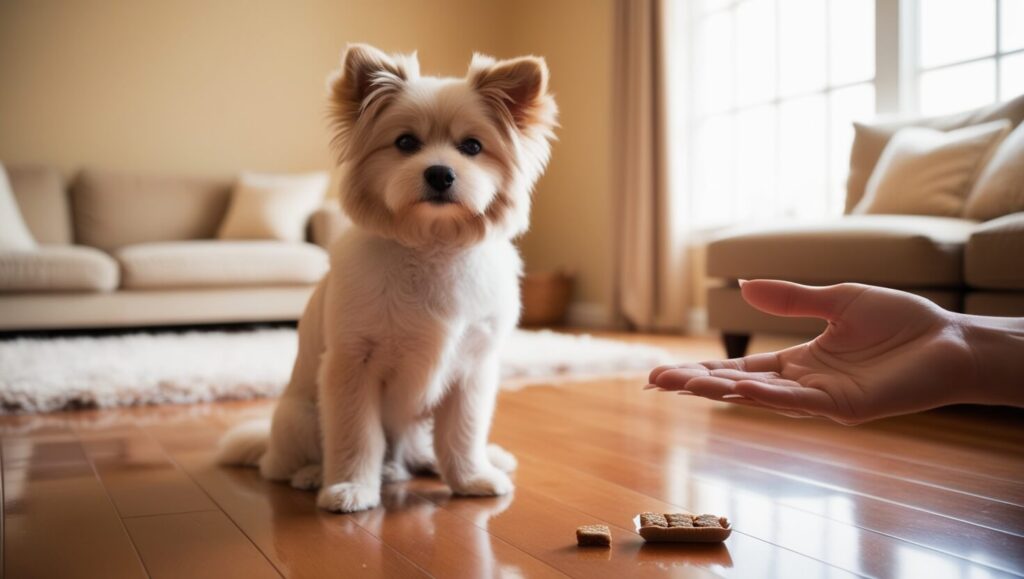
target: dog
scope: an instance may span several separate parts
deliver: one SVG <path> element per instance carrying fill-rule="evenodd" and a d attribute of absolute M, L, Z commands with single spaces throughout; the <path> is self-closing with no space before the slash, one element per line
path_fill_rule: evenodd
<path fill-rule="evenodd" d="M 340 187 L 341 203 L 354 226 L 331 246 L 331 270 L 317 286 L 298 325 L 299 348 L 289 385 L 277 404 L 271 424 L 245 424 L 228 433 L 221 441 L 218 460 L 223 464 L 258 466 L 263 477 L 306 489 L 320 488 L 316 504 L 332 512 L 354 512 L 378 506 L 382 482 L 406 480 L 414 473 L 435 472 L 458 495 L 495 496 L 511 492 L 515 457 L 487 441 L 499 383 L 499 351 L 520 315 L 519 279 L 523 264 L 512 241 L 528 229 L 532 189 L 548 163 L 558 111 L 548 87 L 548 70 L 544 59 L 532 56 L 503 60 L 475 54 L 464 79 L 421 76 L 416 55 L 390 55 L 367 45 L 350 45 L 344 53 L 341 68 L 328 79 L 333 144 L 344 172 Z"/>

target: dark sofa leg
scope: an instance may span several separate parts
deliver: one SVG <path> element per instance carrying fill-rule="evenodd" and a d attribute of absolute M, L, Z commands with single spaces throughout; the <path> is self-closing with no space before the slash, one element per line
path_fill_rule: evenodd
<path fill-rule="evenodd" d="M 744 334 L 722 333 L 722 341 L 728 358 L 739 358 L 745 356 L 751 336 L 748 334 Z"/>

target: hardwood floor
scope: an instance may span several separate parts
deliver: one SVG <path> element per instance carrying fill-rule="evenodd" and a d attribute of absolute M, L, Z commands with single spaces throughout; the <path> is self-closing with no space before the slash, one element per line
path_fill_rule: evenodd
<path fill-rule="evenodd" d="M 520 457 L 514 496 L 486 499 L 453 498 L 438 480 L 425 478 L 385 487 L 382 508 L 345 517 L 317 511 L 313 494 L 261 480 L 254 470 L 222 468 L 212 463 L 215 441 L 233 423 L 270 414 L 272 401 L 0 417 L 2 439 L 2 573 L 6 578 L 143 577 L 530 577 L 844 577 L 978 578 L 1024 576 L 1024 428 L 1019 411 L 948 410 L 850 428 L 814 420 L 794 420 L 751 410 L 641 390 L 642 381 L 609 380 L 568 385 L 532 387 L 502 394 L 491 437 Z M 709 512 L 729 516 L 735 531 L 724 545 L 645 545 L 632 529 L 632 515 L 647 510 Z M 649 340 L 680 351 L 681 360 L 720 356 L 713 341 L 661 337 Z M 575 527 L 596 522 L 611 526 L 612 549 L 576 548 Z"/>

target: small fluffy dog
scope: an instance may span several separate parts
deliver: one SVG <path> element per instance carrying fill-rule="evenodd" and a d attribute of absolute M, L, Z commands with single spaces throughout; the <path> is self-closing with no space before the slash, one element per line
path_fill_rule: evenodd
<path fill-rule="evenodd" d="M 329 79 L 330 113 L 340 162 L 347 168 L 341 187 L 341 203 L 355 225 L 331 249 L 331 270 L 318 285 L 299 323 L 299 350 L 289 385 L 278 403 L 268 435 L 266 425 L 244 425 L 227 434 L 221 444 L 221 463 L 258 465 L 262 476 L 301 488 L 319 488 L 318 506 L 335 512 L 354 512 L 379 505 L 381 481 L 405 480 L 416 471 L 436 471 L 456 494 L 489 496 L 508 493 L 514 487 L 506 473 L 516 467 L 514 456 L 486 442 L 499 382 L 498 350 L 519 319 L 521 259 L 510 241 L 528 228 L 531 189 L 547 163 L 558 110 L 547 88 L 548 71 L 542 58 L 528 57 L 499 61 L 475 54 L 465 79 L 420 76 L 416 56 L 390 56 L 370 46 L 352 45 L 344 54 L 342 68 Z"/>

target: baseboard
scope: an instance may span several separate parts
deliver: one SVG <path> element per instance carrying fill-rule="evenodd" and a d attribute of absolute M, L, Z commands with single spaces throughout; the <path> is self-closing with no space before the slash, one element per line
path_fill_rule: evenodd
<path fill-rule="evenodd" d="M 567 325 L 576 328 L 599 329 L 610 329 L 613 327 L 612 316 L 606 305 L 601 303 L 587 302 L 575 302 L 570 304 L 567 319 Z"/>

